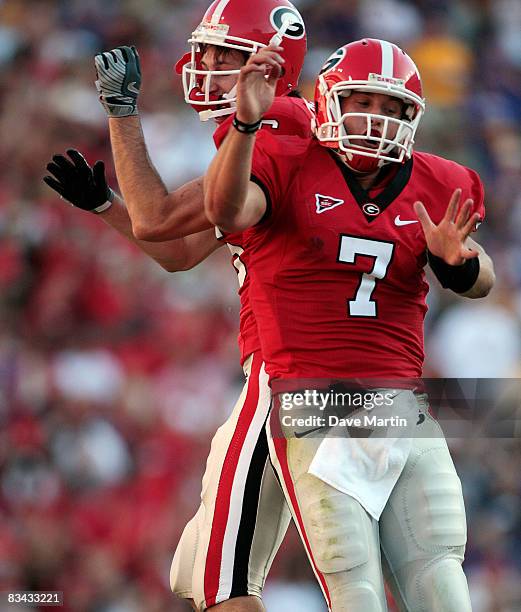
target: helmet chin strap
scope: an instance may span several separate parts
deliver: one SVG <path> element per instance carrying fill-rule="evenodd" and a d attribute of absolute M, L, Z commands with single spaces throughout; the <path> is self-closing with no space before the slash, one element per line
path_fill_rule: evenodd
<path fill-rule="evenodd" d="M 345 155 L 343 159 L 344 162 L 349 168 L 352 171 L 356 174 L 362 176 L 366 176 L 374 172 L 377 169 L 365 170 L 358 169 L 350 164 L 350 160 Z"/>
<path fill-rule="evenodd" d="M 202 122 L 207 121 L 212 118 L 216 118 L 224 116 L 231 114 L 235 111 L 236 106 L 235 101 L 236 96 L 237 84 L 228 92 L 222 95 L 222 99 L 224 103 L 231 99 L 230 105 L 226 108 L 213 110 L 206 110 L 199 112 L 199 117 Z"/>
<path fill-rule="evenodd" d="M 373 156 L 360 155 L 356 151 L 356 146 L 351 146 L 351 151 L 345 151 L 339 148 L 339 152 L 345 164 L 355 173 L 361 176 L 365 176 L 373 173 L 379 170 L 386 165 L 392 163 L 391 161 Z M 367 135 L 371 135 L 369 133 L 370 126 L 368 124 L 368 130 Z M 345 133 L 345 127 L 343 129 Z"/>
<path fill-rule="evenodd" d="M 370 157 L 358 156 L 353 153 L 350 154 L 344 151 L 337 150 L 336 152 L 342 160 L 348 167 L 348 168 L 361 177 L 363 177 L 373 173 L 379 170 L 389 162 Z"/>
<path fill-rule="evenodd" d="M 213 110 L 209 109 L 199 112 L 199 117 L 202 122 L 205 122 L 212 118 L 216 118 L 224 116 L 231 114 L 235 112 L 236 104 L 237 88 L 237 84 L 235 84 L 230 91 L 222 95 L 222 103 L 230 103 L 226 108 Z"/>
<path fill-rule="evenodd" d="M 214 110 L 205 110 L 199 112 L 199 117 L 202 122 L 205 122 L 213 118 L 221 117 L 232 114 L 235 110 L 235 105 L 234 105 L 227 108 Z"/>

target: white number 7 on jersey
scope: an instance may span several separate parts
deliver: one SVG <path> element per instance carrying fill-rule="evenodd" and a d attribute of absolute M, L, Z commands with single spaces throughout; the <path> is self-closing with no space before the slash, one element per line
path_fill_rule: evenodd
<path fill-rule="evenodd" d="M 375 261 L 372 270 L 368 273 L 363 273 L 360 284 L 356 293 L 355 299 L 348 301 L 349 316 L 377 317 L 376 301 L 370 299 L 376 284 L 376 279 L 384 279 L 394 251 L 394 243 L 361 238 L 347 235 L 341 235 L 338 262 L 355 264 L 356 255 L 364 255 L 374 257 Z"/>

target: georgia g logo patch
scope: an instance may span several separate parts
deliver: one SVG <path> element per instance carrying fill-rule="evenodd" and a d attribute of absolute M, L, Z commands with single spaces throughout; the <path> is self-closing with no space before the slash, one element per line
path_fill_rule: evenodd
<path fill-rule="evenodd" d="M 379 215 L 381 211 L 379 206 L 373 203 L 365 203 L 362 207 L 364 213 L 369 216 L 373 217 Z"/>
<path fill-rule="evenodd" d="M 282 36 L 285 37 L 295 39 L 300 39 L 304 37 L 305 33 L 305 28 L 303 19 L 296 9 L 285 6 L 275 7 L 271 13 L 270 18 L 271 23 L 276 31 L 280 31 L 284 23 L 289 20 L 291 24 Z"/>

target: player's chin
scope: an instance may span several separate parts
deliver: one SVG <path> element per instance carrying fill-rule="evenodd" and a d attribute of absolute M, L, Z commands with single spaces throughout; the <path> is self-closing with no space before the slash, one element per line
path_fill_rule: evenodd
<path fill-rule="evenodd" d="M 360 146 L 356 147 L 353 148 L 359 148 L 363 150 L 369 149 L 374 150 L 378 149 L 381 143 L 370 140 L 361 140 L 363 141 L 359 141 L 358 145 Z"/>
<path fill-rule="evenodd" d="M 349 148 L 354 154 L 358 153 L 358 152 L 363 155 L 363 154 L 367 154 L 371 156 L 372 156 L 377 149 L 377 147 L 365 145 L 359 142 L 355 145 L 350 145 Z"/>

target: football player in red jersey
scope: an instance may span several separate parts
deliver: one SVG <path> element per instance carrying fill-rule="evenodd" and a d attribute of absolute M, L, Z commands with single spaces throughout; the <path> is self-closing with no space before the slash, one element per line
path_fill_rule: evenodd
<path fill-rule="evenodd" d="M 467 582 L 461 566 L 466 540 L 466 525 L 461 486 L 441 430 L 429 414 L 426 395 L 414 391 L 422 372 L 426 284 L 424 270 L 427 261 L 444 287 L 471 298 L 487 296 L 494 282 L 492 261 L 470 235 L 484 215 L 482 182 L 474 171 L 434 155 L 413 151 L 415 133 L 424 110 L 420 76 L 412 59 L 390 42 L 366 39 L 343 46 L 327 60 L 316 83 L 316 137 L 277 139 L 264 132 L 256 133 L 284 66 L 281 45 L 261 50 L 241 71 L 237 88 L 237 109 L 233 126 L 206 174 L 205 206 L 208 218 L 226 232 L 243 231 L 245 250 L 249 252 L 250 293 L 275 400 L 269 422 L 270 452 L 309 558 L 331 610 L 386 611 L 384 575 L 401 610 L 420 612 L 471 611 Z M 282 411 L 300 405 L 309 390 L 328 391 L 332 381 L 365 379 L 373 396 L 390 398 L 393 414 L 407 415 L 408 435 L 387 440 L 327 437 L 328 423 L 304 431 L 284 418 Z M 298 389 L 307 389 L 298 399 L 292 399 Z M 322 438 L 310 435 L 322 429 Z M 383 387 L 377 379 L 391 381 Z"/>
<path fill-rule="evenodd" d="M 239 277 L 241 306 L 239 344 L 247 383 L 229 419 L 218 431 L 214 438 L 204 477 L 201 505 L 185 529 L 172 564 L 171 587 L 176 594 L 193 602 L 196 610 L 214 606 L 224 610 L 248 612 L 264 609 L 260 598 L 266 575 L 289 523 L 290 514 L 270 465 L 264 424 L 268 413 L 270 398 L 255 321 L 249 303 L 247 267 L 247 254 L 243 254 L 241 234 L 217 237 L 215 227 L 205 218 L 201 177 L 169 194 L 148 158 L 137 109 L 137 100 L 141 79 L 138 54 L 134 48 L 122 47 L 96 56 L 99 97 L 108 113 L 112 147 L 118 178 L 126 205 L 107 188 L 102 164 L 96 164 L 93 171 L 78 152 L 70 149 L 69 158 L 57 155 L 47 169 L 56 177 L 46 177 L 46 182 L 78 207 L 95 212 L 170 271 L 189 269 L 227 242 Z M 242 0 L 215 0 L 188 41 L 192 49 L 176 66 L 182 72 L 186 100 L 204 119 L 215 118 L 220 124 L 213 137 L 218 147 L 230 126 L 236 102 L 233 92 L 240 69 L 251 55 L 274 40 L 285 40 L 286 71 L 280 81 L 272 107 L 265 117 L 264 127 L 281 135 L 309 135 L 313 113 L 308 102 L 299 97 L 288 96 L 296 89 L 306 50 L 306 35 L 303 21 L 295 7 L 286 0 L 259 0 L 245 10 Z"/>

